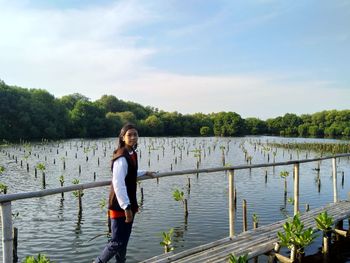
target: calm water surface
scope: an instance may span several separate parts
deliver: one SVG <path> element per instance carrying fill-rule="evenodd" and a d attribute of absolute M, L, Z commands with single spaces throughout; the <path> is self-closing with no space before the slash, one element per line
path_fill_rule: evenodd
<path fill-rule="evenodd" d="M 163 248 L 158 244 L 161 240 L 161 232 L 174 228 L 173 244 L 176 252 L 228 236 L 228 177 L 224 172 L 161 178 L 158 183 L 155 179 L 143 181 L 138 185 L 144 189 L 144 197 L 140 212 L 136 216 L 133 230 L 128 249 L 128 262 L 136 262 L 163 253 Z M 101 251 L 106 243 L 106 208 L 101 208 L 101 203 L 108 195 L 108 187 L 84 190 L 82 218 L 78 216 L 77 200 L 72 193 L 66 193 L 63 201 L 59 195 L 16 201 L 12 203 L 13 213 L 20 213 L 14 220 L 14 224 L 19 230 L 18 254 L 20 262 L 28 255 L 46 254 L 50 259 L 59 262 L 91 262 Z M 34 167 L 39 163 L 45 164 L 47 188 L 60 187 L 59 178 L 62 174 L 65 179 L 65 185 L 71 185 L 74 178 L 80 179 L 80 184 L 93 181 L 95 171 L 98 182 L 112 178 L 109 169 L 110 157 L 114 147 L 114 138 L 95 140 L 69 140 L 51 143 L 34 143 L 26 147 L 17 145 L 0 149 L 0 164 L 7 170 L 1 176 L 0 181 L 8 186 L 8 193 L 42 190 L 42 176 L 40 170 L 34 177 Z M 235 165 L 246 164 L 243 149 L 252 157 L 252 164 L 267 162 L 268 154 L 272 163 L 274 149 L 264 151 L 262 145 L 256 145 L 259 141 L 263 146 L 266 141 L 287 142 L 295 141 L 304 142 L 326 142 L 331 140 L 267 137 L 245 137 L 235 138 L 140 138 L 139 149 L 139 168 L 162 172 L 179 170 L 196 168 L 195 150 L 201 148 L 201 159 L 200 168 L 218 167 L 222 165 L 222 146 L 224 150 L 226 164 Z M 242 200 L 246 199 L 248 206 L 248 228 L 253 227 L 251 218 L 254 213 L 258 216 L 260 226 L 286 218 L 286 214 L 292 215 L 293 207 L 284 200 L 284 181 L 279 175 L 281 171 L 285 170 L 292 174 L 292 165 L 267 169 L 267 183 L 264 176 L 267 168 L 235 171 L 235 180 L 237 191 L 236 234 L 242 230 Z M 320 190 L 315 180 L 317 176 L 316 163 L 308 163 L 300 165 L 300 206 L 302 211 L 306 203 L 314 208 L 333 202 L 331 160 L 321 161 L 320 171 L 321 185 Z M 347 199 L 350 186 L 350 163 L 347 157 L 338 162 L 338 192 L 340 199 Z M 300 159 L 318 157 L 319 153 L 302 151 L 298 152 L 277 149 L 276 162 L 290 160 L 291 154 L 293 159 Z M 183 190 L 188 201 L 189 215 L 187 220 L 184 216 L 182 204 L 173 200 L 172 193 L 174 189 Z M 292 176 L 288 176 L 288 197 L 293 197 L 293 183 Z M 305 252 L 316 253 L 321 242 L 317 242 Z M 341 172 L 345 175 L 344 185 L 341 184 Z M 29 164 L 30 172 L 26 171 L 26 160 Z M 186 185 L 191 178 L 191 189 Z M 18 161 L 17 165 L 12 156 L 17 156 Z M 30 150 L 32 155 L 25 158 Z M 63 170 L 63 160 L 67 169 Z M 23 168 L 19 165 L 23 160 Z M 78 173 L 81 164 L 81 174 Z M 138 196 L 141 203 L 140 191 Z"/>

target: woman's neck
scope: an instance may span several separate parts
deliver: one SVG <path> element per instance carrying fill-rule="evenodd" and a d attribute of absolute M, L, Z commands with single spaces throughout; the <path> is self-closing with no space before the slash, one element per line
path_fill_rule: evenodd
<path fill-rule="evenodd" d="M 129 152 L 133 151 L 133 147 L 129 146 L 130 145 L 125 145 L 125 147 Z"/>

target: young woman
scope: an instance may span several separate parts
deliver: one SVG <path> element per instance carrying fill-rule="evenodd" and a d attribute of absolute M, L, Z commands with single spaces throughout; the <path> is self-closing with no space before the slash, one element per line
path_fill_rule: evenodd
<path fill-rule="evenodd" d="M 137 186 L 137 176 L 147 175 L 153 177 L 155 176 L 153 172 L 138 171 L 138 164 L 136 150 L 138 138 L 138 132 L 136 128 L 133 124 L 127 124 L 122 127 L 118 140 L 118 148 L 113 153 L 111 168 L 113 173 L 111 188 L 109 198 L 109 215 L 111 222 L 111 239 L 102 252 L 95 260 L 96 263 L 107 263 L 111 258 L 115 257 L 117 263 L 124 263 L 126 259 L 126 253 L 128 241 L 131 233 L 134 216 L 138 209 L 138 205 L 136 196 Z"/>

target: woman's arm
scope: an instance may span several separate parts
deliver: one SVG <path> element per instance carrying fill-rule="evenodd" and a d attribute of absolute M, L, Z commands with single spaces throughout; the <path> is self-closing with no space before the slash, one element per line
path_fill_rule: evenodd
<path fill-rule="evenodd" d="M 138 170 L 137 173 L 137 177 L 139 177 L 144 175 L 148 172 L 147 171 L 143 170 Z"/>
<path fill-rule="evenodd" d="M 130 206 L 130 201 L 128 195 L 127 196 L 127 191 L 125 183 L 125 179 L 127 174 L 128 169 L 128 165 L 125 157 L 120 157 L 114 161 L 113 170 L 113 176 L 112 181 L 115 193 L 119 204 L 121 208 L 125 210 L 125 209 L 129 204 Z"/>

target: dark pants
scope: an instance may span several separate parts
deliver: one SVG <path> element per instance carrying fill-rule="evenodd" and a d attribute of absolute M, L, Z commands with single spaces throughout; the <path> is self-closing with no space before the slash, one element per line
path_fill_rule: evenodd
<path fill-rule="evenodd" d="M 133 223 L 125 223 L 125 217 L 115 219 L 111 219 L 111 232 L 112 236 L 111 239 L 102 252 L 100 256 L 96 258 L 95 263 L 107 263 L 111 258 L 115 257 L 117 263 L 124 263 L 126 260 L 126 256 L 127 246 L 131 232 Z"/>

